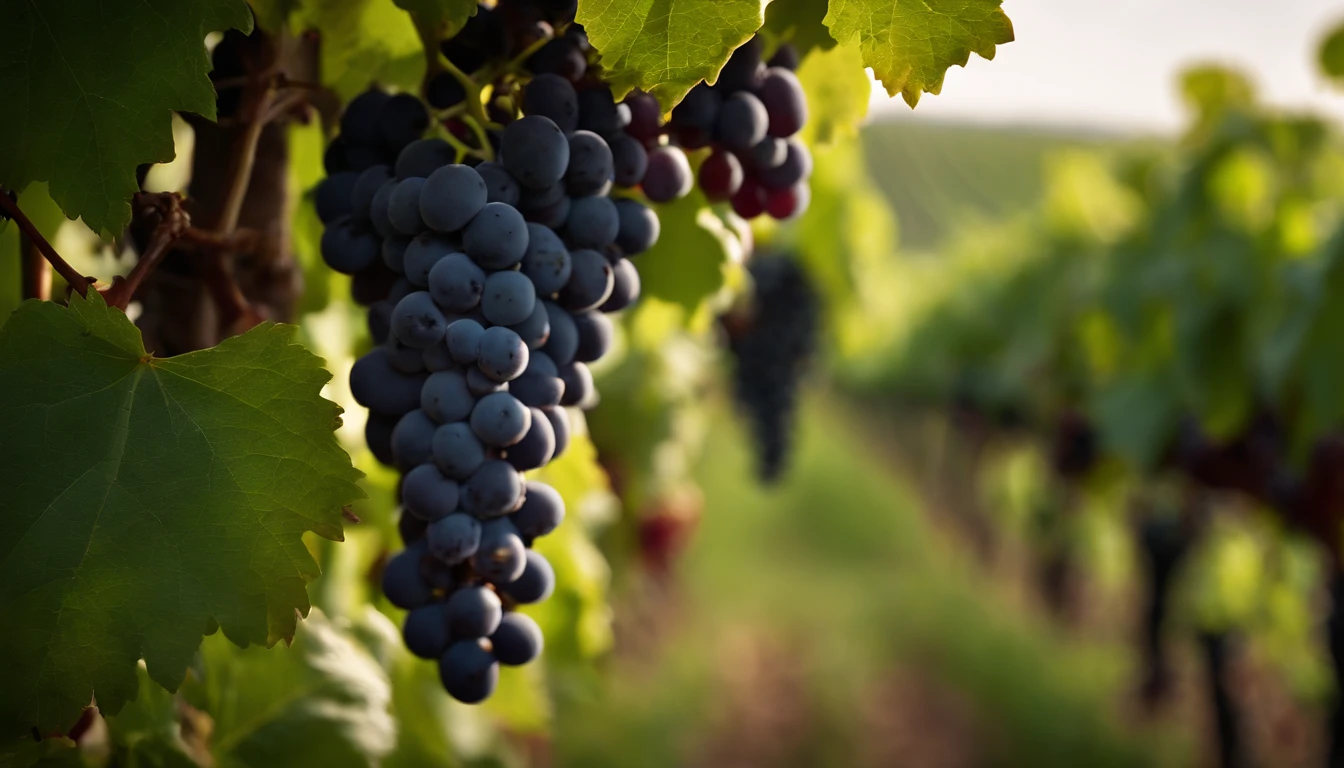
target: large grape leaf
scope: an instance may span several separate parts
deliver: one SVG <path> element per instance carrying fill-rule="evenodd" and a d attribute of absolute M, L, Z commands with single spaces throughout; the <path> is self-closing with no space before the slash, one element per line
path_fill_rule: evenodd
<path fill-rule="evenodd" d="M 175 156 L 170 117 L 173 109 L 215 118 L 215 92 L 206 75 L 211 67 L 203 39 L 208 32 L 229 28 L 251 30 L 252 16 L 243 0 L 121 0 L 19 0 L 6 4 L 0 29 L 0 103 L 5 106 L 0 132 L 0 186 L 22 190 L 33 181 L 49 180 L 51 195 L 71 218 L 79 216 L 95 231 L 118 233 L 130 218 L 130 196 L 138 189 L 135 172 L 139 164 L 169 161 Z"/>
<path fill-rule="evenodd" d="M 923 92 L 940 93 L 946 70 L 954 65 L 965 66 L 972 51 L 987 59 L 993 59 L 996 45 L 1011 42 L 1014 38 L 1012 23 L 1000 7 L 1002 0 L 831 0 L 824 22 L 835 39 L 842 43 L 859 38 L 864 65 L 870 67 L 892 97 L 900 92 L 907 103 L 914 107 Z"/>
<path fill-rule="evenodd" d="M 216 765 L 229 768 L 307 768 L 371 768 L 379 765 L 395 744 L 396 728 L 390 710 L 392 691 L 386 671 L 351 634 L 347 623 L 331 620 L 315 609 L 299 628 L 291 647 L 240 649 L 220 637 L 209 637 L 201 646 L 201 667 L 183 687 L 184 697 L 213 718 L 210 747 Z"/>
<path fill-rule="evenodd" d="M 699 80 L 714 81 L 734 49 L 750 38 L 763 25 L 766 0 L 580 0 L 576 20 L 583 25 L 591 43 L 600 52 L 604 78 L 619 98 L 636 87 L 656 95 L 664 107 L 671 109 Z"/>
<path fill-rule="evenodd" d="M 316 565 L 300 539 L 305 530 L 339 540 L 342 507 L 361 496 L 357 472 L 332 435 L 341 410 L 318 394 L 330 377 L 317 357 L 291 341 L 289 328 L 267 324 L 210 349 L 161 360 L 146 353 L 131 321 L 94 294 L 67 307 L 32 301 L 16 310 L 0 333 L 0 487 L 5 489 L 5 514 L 0 519 L 0 658 L 7 660 L 0 672 L 0 733 L 65 731 L 95 694 L 101 710 L 113 715 L 136 693 L 136 663 L 142 656 L 154 681 L 174 690 L 212 617 L 235 643 L 272 643 L 293 635 L 298 613 L 308 611 L 306 584 L 318 574 Z"/>

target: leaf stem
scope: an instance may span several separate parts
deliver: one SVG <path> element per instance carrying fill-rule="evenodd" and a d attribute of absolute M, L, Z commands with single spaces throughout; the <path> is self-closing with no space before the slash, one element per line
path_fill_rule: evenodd
<path fill-rule="evenodd" d="M 61 275 L 73 290 L 82 296 L 86 295 L 90 285 L 89 279 L 81 275 L 63 259 L 19 207 L 17 203 L 6 194 L 0 193 L 0 206 L 8 217 L 14 219 L 21 231 L 36 247 L 57 273 Z"/>

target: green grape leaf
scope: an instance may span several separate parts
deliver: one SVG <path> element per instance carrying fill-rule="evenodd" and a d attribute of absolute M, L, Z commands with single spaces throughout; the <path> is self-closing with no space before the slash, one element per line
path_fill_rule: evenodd
<path fill-rule="evenodd" d="M 144 657 L 152 680 L 175 690 L 211 619 L 238 644 L 271 643 L 293 635 L 298 613 L 309 609 L 306 585 L 319 570 L 300 538 L 307 530 L 330 539 L 342 538 L 341 508 L 361 496 L 359 474 L 333 436 L 341 410 L 318 394 L 330 377 L 318 358 L 291 341 L 291 328 L 266 324 L 207 350 L 160 360 L 145 353 L 137 328 L 93 293 L 66 306 L 32 300 L 14 312 L 0 334 L 0 487 L 6 488 L 6 513 L 0 520 L 0 616 L 6 617 L 0 652 L 7 661 L 0 673 L 0 727 L 6 732 L 65 732 L 95 693 L 101 711 L 114 715 L 136 692 L 136 661 Z"/>
<path fill-rule="evenodd" d="M 731 263 L 741 263 L 741 246 L 736 236 L 711 210 L 706 199 L 698 189 L 693 189 L 689 195 L 679 200 L 656 206 L 660 222 L 660 239 L 652 249 L 634 258 L 640 272 L 644 294 L 680 305 L 692 316 L 704 301 L 710 298 L 726 284 L 726 270 Z"/>
<path fill-rule="evenodd" d="M 863 66 L 858 46 L 852 42 L 843 46 L 836 46 L 826 50 L 818 49 L 807 55 L 800 66 L 797 73 L 806 95 L 809 109 L 809 119 L 803 130 L 805 139 L 810 143 L 831 143 L 837 139 L 857 136 L 859 124 L 866 118 L 871 95 L 871 87 Z"/>
<path fill-rule="evenodd" d="M 864 65 L 870 67 L 892 97 L 899 93 L 912 108 L 924 92 L 939 94 L 947 69 L 954 65 L 965 66 L 972 51 L 987 59 L 993 59 L 997 45 L 1014 41 L 1012 22 L 1001 9 L 1001 0 L 831 0 L 824 22 L 836 40 L 844 44 L 857 37 L 860 43 Z"/>
<path fill-rule="evenodd" d="M 477 12 L 478 3 L 474 0 L 394 0 L 397 6 L 413 14 L 419 23 L 433 27 L 440 36 L 450 36 L 460 30 L 467 20 Z"/>
<path fill-rule="evenodd" d="M 749 39 L 763 24 L 765 3 L 761 0 L 584 0 L 579 3 L 576 21 L 583 25 L 590 42 L 600 52 L 604 79 L 610 84 L 618 100 L 635 87 L 651 93 L 669 110 L 695 85 L 702 80 L 713 82 L 733 51 Z"/>
<path fill-rule="evenodd" d="M 215 118 L 215 91 L 206 75 L 212 67 L 203 41 L 207 32 L 229 28 L 251 31 L 253 17 L 243 0 L 128 0 L 112 3 L 95 0 L 43 0 L 10 4 L 0 28 L 0 104 L 5 104 L 5 117 L 0 124 L 0 186 L 22 190 L 35 181 L 49 181 L 51 195 L 70 218 L 81 217 L 95 232 L 118 234 L 131 217 L 130 198 L 137 190 L 136 167 L 144 163 L 168 162 L 175 156 L 170 114 L 176 109 Z"/>
<path fill-rule="evenodd" d="M 336 622 L 315 609 L 299 628 L 291 647 L 240 649 L 217 635 L 201 643 L 201 675 L 184 685 L 183 696 L 212 717 L 211 751 L 217 765 L 239 768 L 266 768 L 273 765 L 291 768 L 374 768 L 394 749 L 397 728 L 390 711 L 392 692 L 387 672 L 341 622 Z"/>
<path fill-rule="evenodd" d="M 267 14 L 284 19 L 293 32 L 314 31 L 321 37 L 320 60 L 323 83 L 347 101 L 375 83 L 414 92 L 418 90 L 425 72 L 425 58 L 423 46 L 412 17 L 392 0 L 253 0 L 280 7 Z M 456 4 L 451 0 L 402 0 L 407 4 L 428 7 L 443 4 Z"/>
<path fill-rule="evenodd" d="M 796 48 L 800 56 L 805 57 L 815 48 L 827 50 L 835 46 L 836 42 L 823 22 L 828 6 L 827 0 L 773 0 L 767 9 L 764 28 L 780 42 L 788 42 Z"/>

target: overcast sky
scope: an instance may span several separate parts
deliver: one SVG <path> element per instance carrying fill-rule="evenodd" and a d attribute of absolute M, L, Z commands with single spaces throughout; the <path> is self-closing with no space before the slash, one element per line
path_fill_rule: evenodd
<path fill-rule="evenodd" d="M 925 96 L 913 116 L 922 118 L 1091 126 L 1119 130 L 1170 131 L 1181 125 L 1183 113 L 1174 85 L 1174 76 L 1184 64 L 1202 61 L 1233 63 L 1252 74 L 1262 96 L 1272 103 L 1298 107 L 1309 106 L 1344 118 L 1344 91 L 1333 92 L 1316 73 L 1313 61 L 1316 44 L 1333 21 L 1344 20 L 1344 0 L 1005 0 L 1003 7 L 1015 24 L 1016 42 L 998 48 L 997 58 L 990 63 L 973 55 L 967 68 L 950 69 L 941 96 Z M 900 99 L 889 100 L 879 86 L 874 92 L 874 113 L 887 110 L 911 113 Z"/>

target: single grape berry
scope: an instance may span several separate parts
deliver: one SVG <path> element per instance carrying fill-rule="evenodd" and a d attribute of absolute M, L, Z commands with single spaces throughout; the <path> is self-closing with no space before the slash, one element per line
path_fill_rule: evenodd
<path fill-rule="evenodd" d="M 768 114 L 768 135 L 785 139 L 795 134 L 807 122 L 808 112 L 805 94 L 795 74 L 787 68 L 772 67 L 766 70 L 755 93 Z"/>
<path fill-rule="evenodd" d="M 636 200 L 622 199 L 615 203 L 619 219 L 619 227 L 615 243 L 628 255 L 636 255 L 649 249 L 658 241 L 660 230 L 660 221 L 656 213 Z"/>
<path fill-rule="evenodd" d="M 427 227 L 443 233 L 450 233 L 462 229 L 478 215 L 487 204 L 487 184 L 477 171 L 465 165 L 452 164 L 436 169 L 423 183 L 423 189 L 419 203 L 420 213 Z"/>
<path fill-rule="evenodd" d="M 613 177 L 614 171 L 612 151 L 606 140 L 597 134 L 586 130 L 578 130 L 568 136 L 570 151 L 568 167 L 565 176 L 565 185 L 569 194 L 578 196 L 599 194 L 603 188 Z"/>
<path fill-rule="evenodd" d="M 739 151 L 746 151 L 766 137 L 770 122 L 770 118 L 765 107 L 757 97 L 750 92 L 740 91 L 734 93 L 725 100 L 719 112 L 715 128 L 715 136 L 718 141 L 728 148 Z"/>
<path fill-rule="evenodd" d="M 366 222 L 351 216 L 346 216 L 338 219 L 328 226 L 322 236 L 320 247 L 323 260 L 333 270 L 346 274 L 353 274 L 367 268 L 380 257 L 380 245 L 377 235 L 371 230 Z"/>
<path fill-rule="evenodd" d="M 496 270 L 509 268 L 518 263 L 526 252 L 529 234 L 523 216 L 513 207 L 503 203 L 487 203 L 466 228 L 463 238 L 464 251 L 484 268 Z"/>
<path fill-rule="evenodd" d="M 543 601 L 553 593 L 555 584 L 555 574 L 549 562 L 539 553 L 530 550 L 525 554 L 526 562 L 523 573 L 515 580 L 502 588 L 503 593 L 517 604 L 530 604 Z"/>
<path fill-rule="evenodd" d="M 709 200 L 716 201 L 729 200 L 741 186 L 744 176 L 740 161 L 733 153 L 716 149 L 701 165 L 698 178 L 700 188 Z"/>
<path fill-rule="evenodd" d="M 442 340 L 447 327 L 447 320 L 427 291 L 418 291 L 403 298 L 394 308 L 392 320 L 392 328 L 394 337 L 407 346 L 422 348 L 427 347 Z"/>
<path fill-rule="evenodd" d="M 656 149 L 649 153 L 647 169 L 642 184 L 645 195 L 654 203 L 665 203 L 685 196 L 690 191 L 693 179 L 689 163 L 684 152 L 678 147 L 665 146 Z"/>
<path fill-rule="evenodd" d="M 551 119 L 564 133 L 570 133 L 578 129 L 579 107 L 578 96 L 572 84 L 566 79 L 556 74 L 546 73 L 535 76 L 528 84 L 523 93 L 522 108 L 524 115 L 537 115 Z"/>
<path fill-rule="evenodd" d="M 554 185 L 562 179 L 569 162 L 569 143 L 563 131 L 551 119 L 538 115 L 530 115 L 517 120 L 506 127 L 503 133 L 501 146 L 503 166 L 525 187 L 539 189 Z"/>
<path fill-rule="evenodd" d="M 436 466 L 448 477 L 461 481 L 467 480 L 486 460 L 485 447 L 466 422 L 456 422 L 438 427 L 431 437 L 431 455 Z"/>
<path fill-rule="evenodd" d="M 539 657 L 543 649 L 544 643 L 542 631 L 535 621 L 525 614 L 511 612 L 504 616 L 499 627 L 491 637 L 492 652 L 498 663 L 514 666 L 527 664 Z"/>
<path fill-rule="evenodd" d="M 492 654 L 486 650 L 482 641 L 477 639 L 455 641 L 442 656 L 439 663 L 440 678 L 447 693 L 460 702 L 471 704 L 482 702 L 493 693 L 498 683 L 498 664 Z"/>

